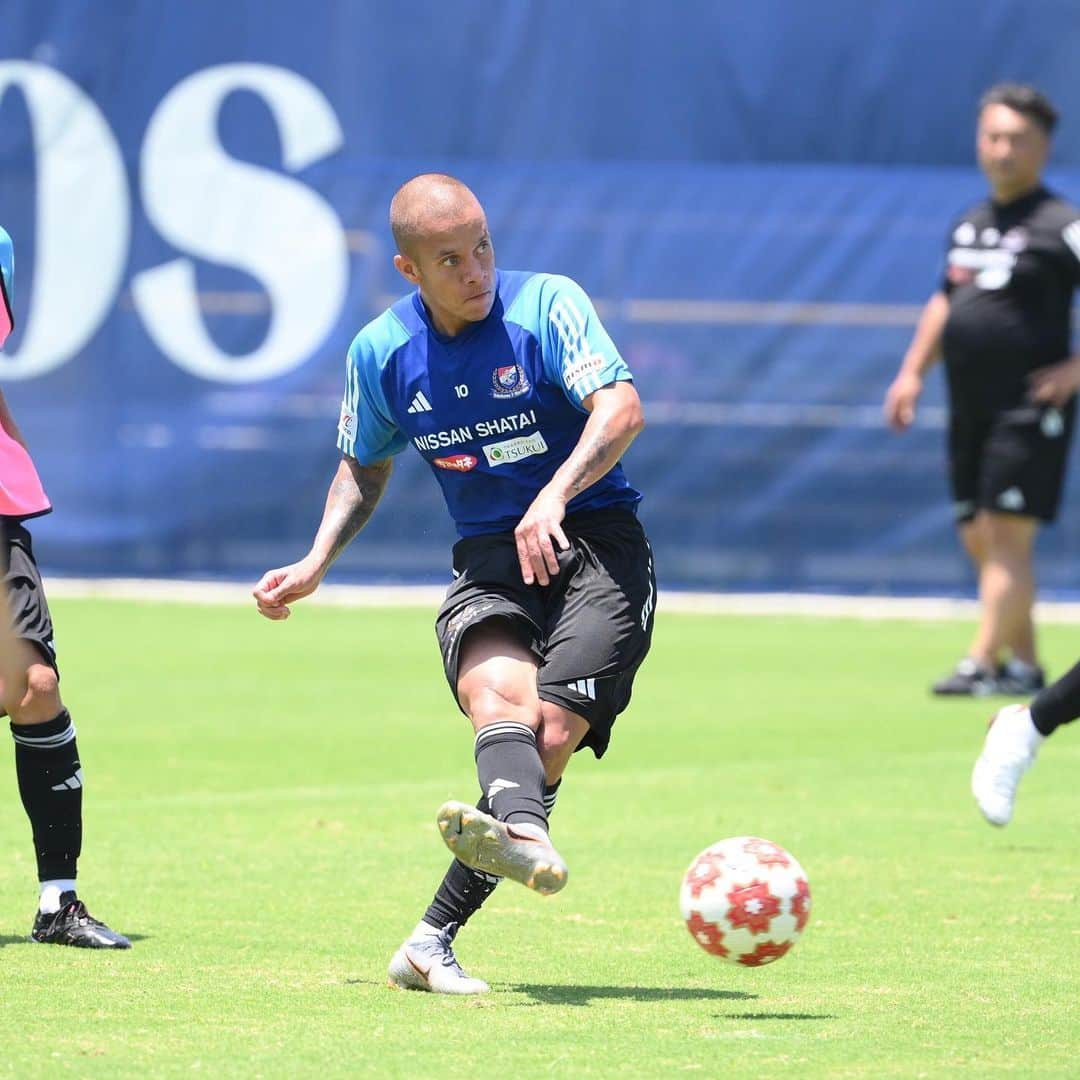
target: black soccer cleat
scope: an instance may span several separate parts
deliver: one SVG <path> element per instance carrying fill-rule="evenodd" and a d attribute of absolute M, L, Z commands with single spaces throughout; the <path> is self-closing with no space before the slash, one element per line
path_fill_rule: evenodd
<path fill-rule="evenodd" d="M 61 908 L 55 913 L 37 913 L 30 937 L 36 942 L 71 946 L 83 948 L 112 949 L 127 949 L 131 947 L 130 941 L 90 915 L 83 902 L 79 900 L 74 892 L 69 891 L 61 894 Z"/>
<path fill-rule="evenodd" d="M 998 693 L 998 682 L 996 672 L 979 664 L 968 656 L 958 663 L 953 671 L 932 685 L 931 692 L 938 696 L 972 696 L 979 697 L 992 695 Z"/>

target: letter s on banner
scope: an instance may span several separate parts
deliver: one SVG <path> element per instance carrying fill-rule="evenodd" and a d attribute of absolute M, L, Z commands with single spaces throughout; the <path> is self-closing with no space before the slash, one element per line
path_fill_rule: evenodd
<path fill-rule="evenodd" d="M 348 285 L 348 257 L 343 228 L 332 207 L 303 183 L 226 156 L 217 137 L 217 115 L 226 95 L 242 88 L 265 99 L 279 128 L 285 168 L 296 172 L 340 148 L 344 139 L 333 108 L 315 86 L 289 70 L 260 64 L 228 64 L 202 70 L 181 81 L 163 99 L 149 122 L 141 157 L 141 194 L 147 216 L 164 238 L 181 250 L 221 264 L 242 268 L 258 279 L 270 295 L 272 309 L 268 337 L 258 349 L 240 358 L 221 351 L 206 331 L 200 312 L 194 264 L 184 257 L 136 275 L 131 284 L 137 308 L 156 345 L 177 365 L 202 378 L 235 383 L 261 380 L 296 368 L 328 337 L 340 313 Z"/>
<path fill-rule="evenodd" d="M 111 306 L 125 268 L 130 237 L 130 198 L 121 154 L 108 124 L 93 101 L 68 78 L 46 65 L 21 61 L 0 61 L 0 97 L 13 85 L 25 96 L 33 136 L 37 175 L 37 224 L 35 270 L 25 329 L 17 353 L 0 355 L 0 378 L 15 379 L 38 376 L 64 364 L 81 349 L 101 325 Z M 18 260 L 20 235 L 12 235 Z"/>

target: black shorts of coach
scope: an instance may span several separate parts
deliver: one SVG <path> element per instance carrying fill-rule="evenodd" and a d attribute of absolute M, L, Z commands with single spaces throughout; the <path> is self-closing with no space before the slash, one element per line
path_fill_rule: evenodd
<path fill-rule="evenodd" d="M 53 626 L 41 578 L 34 555 L 30 533 L 17 518 L 0 518 L 0 558 L 16 637 L 31 642 L 38 650 L 47 664 L 58 671 L 53 638 Z"/>
<path fill-rule="evenodd" d="M 652 553 L 642 526 L 632 512 L 620 508 L 571 514 L 562 522 L 570 547 L 557 555 L 560 569 L 548 586 L 524 584 L 512 532 L 462 538 L 453 549 L 454 580 L 436 618 L 436 630 L 449 686 L 456 700 L 461 640 L 467 630 L 491 618 L 503 619 L 539 660 L 537 683 L 540 700 L 551 702 L 582 716 L 590 727 L 578 749 L 589 747 L 599 759 L 606 751 L 616 716 L 629 705 L 635 673 L 650 649 L 655 609 L 656 589 Z"/>
<path fill-rule="evenodd" d="M 1075 425 L 1076 398 L 1061 409 L 1032 403 L 997 411 L 970 409 L 953 410 L 948 435 L 950 475 L 955 519 L 959 524 L 971 521 L 979 510 L 1033 517 L 1047 523 L 1056 518 L 1064 485 L 1069 448 Z"/>

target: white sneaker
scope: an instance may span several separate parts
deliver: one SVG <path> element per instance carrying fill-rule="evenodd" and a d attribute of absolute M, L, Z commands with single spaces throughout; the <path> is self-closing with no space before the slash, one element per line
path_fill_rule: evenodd
<path fill-rule="evenodd" d="M 1017 788 L 1021 778 L 1034 762 L 1039 747 L 1046 738 L 1034 727 L 1028 706 L 1023 705 L 1012 705 L 1002 708 L 991 721 L 982 751 L 974 766 L 971 785 L 974 796 L 983 815 L 992 825 L 1005 826 L 1011 820 Z"/>
<path fill-rule="evenodd" d="M 454 954 L 451 944 L 458 929 L 457 923 L 452 923 L 433 935 L 409 939 L 394 953 L 388 969 L 388 985 L 395 989 L 428 991 L 437 993 L 471 995 L 487 993 L 489 989 L 487 982 L 470 977 L 463 971 Z"/>
<path fill-rule="evenodd" d="M 519 823 L 503 823 L 470 805 L 450 800 L 440 808 L 437 817 L 438 826 L 445 842 L 455 857 L 471 868 L 517 881 L 544 895 L 554 894 L 565 886 L 568 875 L 566 863 L 553 847 L 545 830 L 538 825 Z"/>

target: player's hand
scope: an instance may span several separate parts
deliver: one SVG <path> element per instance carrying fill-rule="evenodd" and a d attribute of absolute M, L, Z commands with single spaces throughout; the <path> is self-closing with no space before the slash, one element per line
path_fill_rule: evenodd
<path fill-rule="evenodd" d="M 304 560 L 289 566 L 268 571 L 260 580 L 253 591 L 258 610 L 264 616 L 272 620 L 285 620 L 291 613 L 288 605 L 313 593 L 322 580 L 323 571 Z"/>
<path fill-rule="evenodd" d="M 565 516 L 565 501 L 557 495 L 541 491 L 528 509 L 516 528 L 514 534 L 523 580 L 527 586 L 536 583 L 546 587 L 559 570 L 556 546 L 561 550 L 566 550 L 570 546 L 561 524 Z"/>
<path fill-rule="evenodd" d="M 901 372 L 895 379 L 888 389 L 883 406 L 884 417 L 889 426 L 896 431 L 904 431 L 913 424 L 916 414 L 916 406 L 923 387 L 922 379 L 917 375 Z"/>
<path fill-rule="evenodd" d="M 1036 369 L 1028 375 L 1028 396 L 1032 401 L 1063 407 L 1080 388 L 1080 356 L 1074 356 L 1065 361 Z"/>

